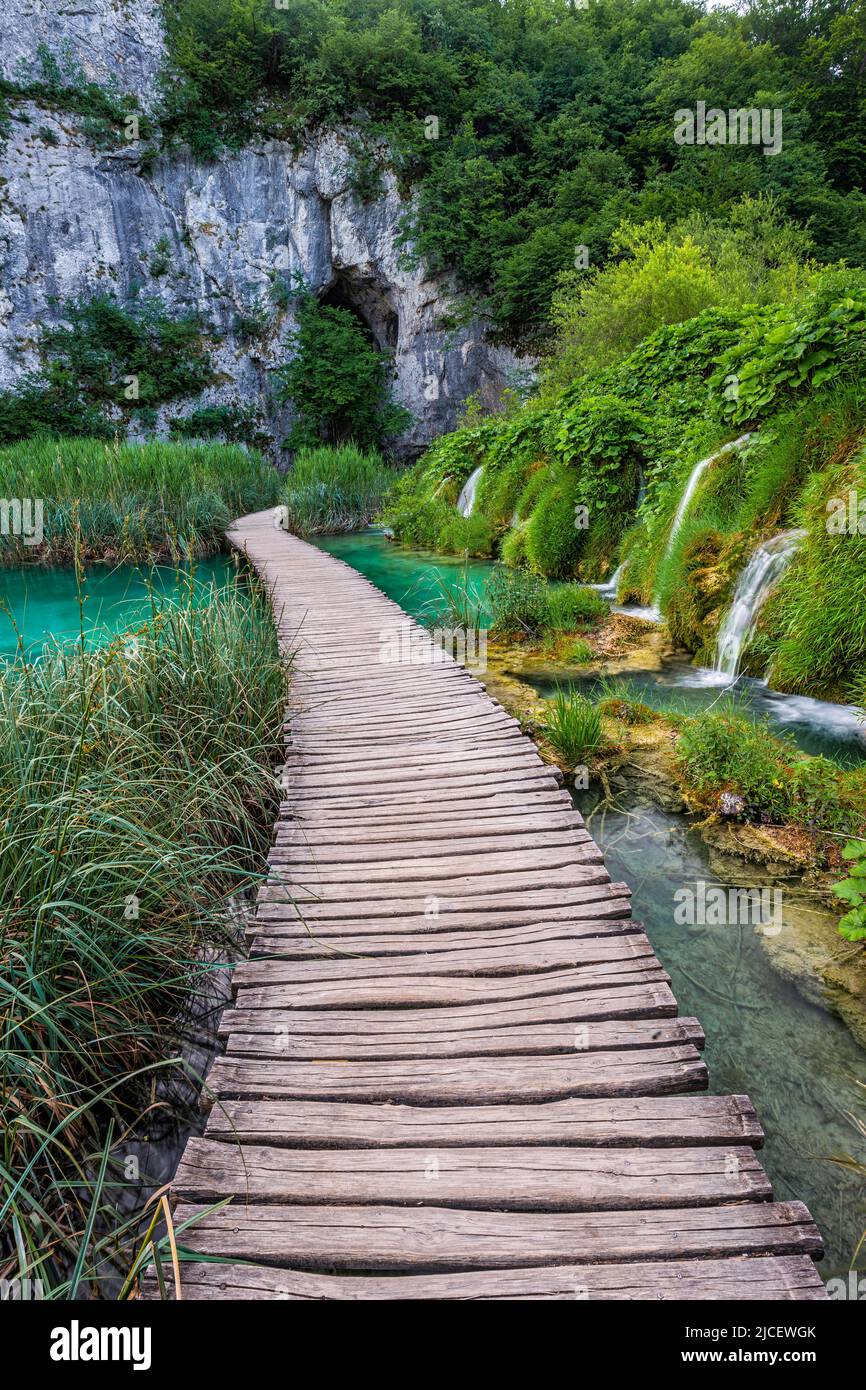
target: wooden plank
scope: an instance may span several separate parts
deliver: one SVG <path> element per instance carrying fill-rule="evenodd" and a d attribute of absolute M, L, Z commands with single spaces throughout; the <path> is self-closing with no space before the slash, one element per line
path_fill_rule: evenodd
<path fill-rule="evenodd" d="M 410 1041 L 419 1033 L 434 1033 L 445 1040 L 452 1034 L 502 1028 L 519 1028 L 527 1032 L 549 1023 L 567 1023 L 590 1020 L 668 1017 L 676 1015 L 676 1002 L 667 982 L 628 984 L 532 999 L 443 1008 L 318 1010 L 303 1008 L 288 1012 L 282 1009 L 225 1008 L 218 1028 L 222 1037 L 231 1032 L 273 1031 L 277 1025 L 288 1035 L 340 1034 Z"/>
<path fill-rule="evenodd" d="M 707 1088 L 707 1069 L 694 1045 L 684 1044 L 592 1053 L 577 1053 L 567 1059 L 560 1056 L 477 1058 L 470 1069 L 462 1060 L 431 1059 L 382 1062 L 331 1062 L 313 1063 L 217 1057 L 208 1076 L 208 1090 L 213 1095 L 236 1098 L 386 1100 L 425 1104 L 479 1104 L 551 1100 L 571 1096 L 657 1095 Z"/>
<path fill-rule="evenodd" d="M 645 933 L 558 940 L 540 944 L 476 948 L 389 957 L 386 964 L 381 957 L 346 956 L 335 943 L 335 955 L 313 960 L 284 960 L 275 954 L 261 959 L 240 962 L 234 969 L 234 983 L 237 988 L 302 983 L 317 980 L 358 980 L 381 977 L 386 971 L 389 979 L 430 974 L 439 976 L 456 975 L 460 976 L 536 974 L 551 970 L 610 962 L 656 960 Z"/>
<path fill-rule="evenodd" d="M 772 1197 L 772 1188 L 751 1148 L 606 1149 L 569 1147 L 446 1147 L 434 1153 L 420 1149 L 357 1149 L 329 1151 L 250 1145 L 244 1147 L 193 1137 L 188 1142 L 172 1188 L 179 1200 L 208 1203 L 232 1196 L 259 1203 L 418 1205 L 518 1211 L 597 1211 L 642 1210 L 741 1201 L 766 1201 Z"/>
<path fill-rule="evenodd" d="M 754 1256 L 598 1265 L 563 1264 L 551 1267 L 427 1275 L 367 1276 L 345 1277 L 257 1265 L 201 1264 L 183 1265 L 182 1294 L 185 1301 L 222 1300 L 349 1301 L 361 1300 L 538 1301 L 544 1300 L 713 1301 L 825 1300 L 826 1292 L 812 1259 L 806 1256 Z M 145 1281 L 145 1299 L 160 1298 L 158 1283 L 152 1273 Z"/>
<path fill-rule="evenodd" d="M 417 906 L 412 916 L 402 916 L 385 908 L 368 916 L 346 913 L 342 916 L 328 917 L 324 907 L 311 914 L 308 908 L 286 903 L 264 903 L 259 905 L 255 918 L 248 925 L 248 936 L 295 936 L 315 933 L 317 937 L 359 934 L 406 933 L 431 934 L 440 931 L 499 929 L 506 927 L 534 926 L 538 924 L 539 910 L 528 906 L 523 908 L 479 908 L 462 911 L 447 905 L 444 911 L 440 900 L 436 917 Z M 591 934 L 602 934 L 608 926 L 617 931 L 633 929 L 629 900 L 611 893 L 602 898 L 576 902 L 544 911 L 545 920 L 552 923 L 563 922 L 589 927 Z"/>
<path fill-rule="evenodd" d="M 373 956 L 432 954 L 474 948 L 482 951 L 499 947 L 544 945 L 555 941 L 609 938 L 634 933 L 639 930 L 639 925 L 629 919 L 620 918 L 607 921 L 592 920 L 506 928 L 489 931 L 477 930 L 350 934 L 327 937 L 295 925 L 284 932 L 272 930 L 256 931 L 250 953 L 257 958 L 279 955 L 283 959 L 336 958 L 334 952 Z"/>
<path fill-rule="evenodd" d="M 227 1100 L 209 1111 L 205 1137 L 237 1144 L 260 1144 L 318 1148 L 403 1147 L 436 1148 L 456 1146 L 512 1144 L 539 1145 L 620 1146 L 763 1145 L 763 1132 L 748 1097 L 694 1093 L 683 1096 L 572 1098 L 531 1105 L 418 1106 L 393 1103 Z"/>
<path fill-rule="evenodd" d="M 291 1034 L 275 1020 L 270 1030 L 260 1027 L 248 1031 L 237 1029 L 230 1018 L 227 1055 L 311 1061 L 338 1060 L 384 1060 L 491 1056 L 572 1055 L 577 1051 L 604 1051 L 689 1041 L 700 1048 L 704 1045 L 704 1033 L 695 1019 L 651 1019 L 606 1021 L 594 1023 L 535 1025 L 531 1028 L 498 1028 L 440 1034 L 420 1032 L 413 1038 L 385 1033 L 378 1038 L 350 1032 L 305 1036 L 294 1030 Z"/>
<path fill-rule="evenodd" d="M 267 984 L 259 988 L 243 988 L 236 990 L 238 1007 L 293 1010 L 338 1008 L 383 1009 L 449 1006 L 533 999 L 538 997 L 607 988 L 618 985 L 669 982 L 669 978 L 659 965 L 650 963 L 639 966 L 629 960 L 596 965 L 583 965 L 580 970 L 549 971 L 539 975 L 461 977 L 421 976 L 393 979 L 386 974 L 372 979 L 326 980 L 284 985 Z"/>
<path fill-rule="evenodd" d="M 586 1264 L 721 1256 L 746 1253 L 819 1254 L 823 1245 L 806 1208 L 800 1202 L 749 1202 L 736 1205 L 621 1212 L 485 1212 L 433 1207 L 262 1206 L 239 1203 L 205 1214 L 201 1206 L 180 1204 L 175 1215 L 176 1226 L 196 1216 L 195 1247 L 202 1254 L 303 1268 L 387 1269 L 408 1271 L 512 1268 L 572 1261 L 577 1250 Z"/>

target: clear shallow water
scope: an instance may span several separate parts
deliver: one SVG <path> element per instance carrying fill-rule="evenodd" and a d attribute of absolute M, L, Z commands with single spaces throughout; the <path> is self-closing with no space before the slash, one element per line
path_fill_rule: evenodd
<path fill-rule="evenodd" d="M 767 1136 L 761 1156 L 779 1200 L 804 1200 L 821 1230 L 827 1249 L 819 1270 L 825 1280 L 846 1270 L 866 1224 L 866 1190 L 863 1179 L 830 1162 L 830 1156 L 851 1155 L 866 1164 L 866 1145 L 850 1117 L 864 1114 L 866 1055 L 841 1021 L 805 1000 L 769 963 L 767 944 L 752 925 L 683 927 L 675 923 L 675 892 L 698 881 L 746 888 L 760 885 L 745 865 L 743 881 L 713 873 L 707 846 L 685 818 L 624 797 L 616 808 L 591 814 L 596 798 L 584 792 L 575 799 L 603 853 L 613 880 L 627 880 L 633 890 L 633 916 L 643 923 L 665 969 L 669 972 L 681 1015 L 698 1017 L 708 1038 L 705 1051 L 712 1093 L 749 1094 Z M 783 887 L 780 942 L 785 942 L 794 914 L 808 911 L 808 901 Z M 866 1264 L 865 1250 L 858 1265 Z"/>
<path fill-rule="evenodd" d="M 16 626 L 26 649 L 32 656 L 47 642 L 79 638 L 79 606 L 73 569 L 35 567 L 17 570 L 0 569 L 0 659 L 11 659 L 17 652 Z M 165 566 L 149 572 L 129 565 L 112 568 L 95 566 L 87 570 L 85 580 L 84 626 L 88 639 L 97 643 L 139 625 L 151 612 L 151 591 L 161 599 L 187 589 L 190 577 Z M 231 560 L 223 557 L 198 562 L 194 576 L 195 590 L 204 590 L 213 582 L 219 586 L 229 583 L 235 572 Z"/>
<path fill-rule="evenodd" d="M 657 954 L 670 974 L 682 1016 L 697 1016 L 705 1029 L 711 1092 L 750 1095 L 767 1135 L 762 1158 L 779 1198 L 804 1200 L 819 1224 L 827 1247 L 820 1269 L 825 1279 L 846 1271 L 866 1223 L 864 1180 L 829 1161 L 831 1156 L 850 1155 L 866 1163 L 866 1146 L 850 1116 L 863 1116 L 866 1054 L 840 1020 L 804 999 L 770 964 L 767 943 L 751 926 L 689 928 L 676 925 L 674 892 L 700 881 L 744 888 L 764 886 L 755 869 L 726 866 L 715 873 L 707 847 L 686 817 L 625 799 L 619 806 L 593 816 L 589 827 L 604 851 L 612 877 L 631 884 L 635 919 L 644 922 Z M 462 575 L 464 562 L 398 548 L 376 532 L 319 540 L 319 546 L 356 567 L 416 618 L 437 594 L 435 574 Z M 854 762 L 866 753 L 856 715 L 844 707 L 779 695 L 754 681 L 739 681 L 737 694 L 754 714 L 766 714 L 776 728 L 789 732 L 804 750 Z M 649 704 L 669 704 L 673 697 L 685 712 L 700 710 L 719 698 L 728 682 L 683 662 L 667 662 L 661 671 L 631 675 L 637 697 Z M 810 907 L 793 885 L 783 888 L 781 944 L 798 914 Z M 482 581 L 493 567 L 488 563 L 469 561 L 469 578 Z M 595 800 L 585 792 L 577 804 L 589 816 Z M 553 682 L 536 682 L 544 694 Z"/>

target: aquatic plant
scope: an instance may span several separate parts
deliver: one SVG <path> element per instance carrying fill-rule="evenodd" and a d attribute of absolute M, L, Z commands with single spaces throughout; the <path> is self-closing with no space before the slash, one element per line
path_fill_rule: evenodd
<path fill-rule="evenodd" d="M 594 702 L 570 686 L 558 687 L 553 697 L 546 703 L 545 716 L 541 727 L 547 739 L 569 767 L 573 767 L 580 763 L 599 746 L 602 736 L 602 713 Z"/>
<path fill-rule="evenodd" d="M 380 510 L 396 475 L 377 452 L 362 450 L 350 443 L 339 446 L 324 446 L 300 451 L 285 482 L 282 499 L 286 512 L 286 525 L 289 530 L 299 535 L 332 534 L 357 530 L 369 523 Z"/>
<path fill-rule="evenodd" d="M 127 562 L 196 558 L 217 552 L 224 544 L 224 531 L 234 517 L 277 503 L 281 479 L 261 455 L 236 445 L 152 441 L 145 444 L 128 444 L 117 441 L 37 439 L 0 449 L 0 497 L 41 502 L 43 539 L 36 545 L 7 525 L 0 534 L 0 564 L 70 563 L 77 546 L 81 559 Z"/>
<path fill-rule="evenodd" d="M 177 1047 L 190 1001 L 210 971 L 203 951 L 234 939 L 229 906 L 259 879 L 278 797 L 271 766 L 280 747 L 287 681 L 266 599 L 256 591 L 236 587 L 154 606 L 149 622 L 106 646 L 88 650 L 83 641 L 48 650 L 37 662 L 19 659 L 0 673 L 0 977 L 0 1264 L 4 1275 L 41 1279 L 46 1296 L 66 1294 L 125 1264 L 138 1235 L 135 1223 L 118 1235 L 112 1209 L 124 1176 L 114 1152 L 142 1113 L 161 1106 L 154 1082 L 178 1068 Z"/>

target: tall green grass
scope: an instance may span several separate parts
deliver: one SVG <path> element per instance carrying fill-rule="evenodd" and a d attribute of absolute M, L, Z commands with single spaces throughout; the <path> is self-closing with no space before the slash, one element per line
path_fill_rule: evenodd
<path fill-rule="evenodd" d="M 568 767 L 572 768 L 581 763 L 599 746 L 602 738 L 602 718 L 600 709 L 593 701 L 570 685 L 564 688 L 559 686 L 554 695 L 547 703 L 546 714 L 542 727 L 546 737 Z"/>
<path fill-rule="evenodd" d="M 86 439 L 47 440 L 35 439 L 0 449 L 0 498 L 43 499 L 45 537 L 42 546 L 25 545 L 19 536 L 0 536 L 0 564 L 70 563 L 77 542 L 84 559 L 134 562 L 206 556 L 220 550 L 225 529 L 236 516 L 277 504 L 282 479 L 261 455 L 236 445 L 152 441 L 141 445 Z"/>
<path fill-rule="evenodd" d="M 151 1103 L 154 1072 L 170 1063 L 183 1016 L 207 969 L 202 952 L 230 939 L 228 907 L 260 875 L 278 797 L 271 768 L 279 747 L 288 678 L 265 597 L 235 588 L 155 607 L 151 619 L 135 632 L 94 650 L 76 642 L 50 651 L 33 664 L 22 659 L 0 672 L 0 1124 L 0 1274 L 42 1279 L 47 1294 L 70 1292 L 70 1270 L 86 1285 L 107 1255 L 104 1221 L 93 1217 L 101 1199 L 95 1185 L 109 1148 Z"/>
<path fill-rule="evenodd" d="M 286 510 L 286 523 L 289 530 L 299 535 L 343 533 L 361 529 L 377 515 L 396 476 L 375 451 L 366 452 L 350 444 L 331 446 L 300 450 L 286 481 L 282 500 Z"/>

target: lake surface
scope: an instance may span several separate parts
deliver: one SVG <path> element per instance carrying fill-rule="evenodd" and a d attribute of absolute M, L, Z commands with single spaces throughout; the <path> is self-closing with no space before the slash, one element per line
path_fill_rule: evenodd
<path fill-rule="evenodd" d="M 13 658 L 18 650 L 18 635 L 31 658 L 47 643 L 78 639 L 82 620 L 74 571 L 71 567 L 49 568 L 34 566 L 21 569 L 0 569 L 0 660 Z M 100 642 L 133 628 L 148 618 L 153 604 L 190 589 L 190 575 L 165 566 L 150 570 L 129 566 L 93 566 L 86 569 L 83 597 L 83 625 L 87 641 Z M 229 557 L 219 557 L 198 562 L 192 580 L 194 592 L 203 596 L 213 583 L 221 588 L 233 580 L 235 569 Z"/>
<path fill-rule="evenodd" d="M 703 883 L 739 888 L 763 886 L 757 870 L 733 860 L 711 862 L 709 850 L 687 816 L 669 813 L 625 794 L 615 806 L 600 810 L 595 794 L 580 793 L 576 800 L 605 856 L 612 879 L 627 881 L 632 889 L 635 920 L 643 922 L 661 962 L 670 974 L 682 1016 L 697 1016 L 705 1028 L 711 1092 L 750 1095 L 767 1136 L 762 1158 L 779 1198 L 804 1200 L 821 1228 L 827 1249 L 820 1272 L 825 1279 L 846 1272 L 866 1223 L 864 1180 L 831 1160 L 850 1155 L 866 1165 L 866 1145 L 851 1116 L 863 1116 L 866 1054 L 840 1019 L 807 1000 L 770 963 L 771 944 L 754 925 L 684 927 L 675 923 L 675 891 Z M 493 565 L 398 548 L 377 532 L 319 539 L 316 544 L 355 567 L 415 617 L 426 617 L 442 582 L 464 577 L 482 585 Z M 804 750 L 854 763 L 864 756 L 863 735 L 855 710 L 777 694 L 756 681 L 739 681 L 735 694 L 746 710 L 767 717 L 774 728 L 791 735 Z M 641 672 L 629 677 L 636 697 L 660 708 L 675 703 L 686 713 L 705 708 L 723 695 L 718 676 L 681 662 L 666 662 L 660 672 Z M 794 883 L 782 885 L 781 944 L 801 914 L 815 910 Z M 533 683 L 547 695 L 554 683 L 538 676 Z M 585 681 L 589 694 L 599 681 Z"/>

